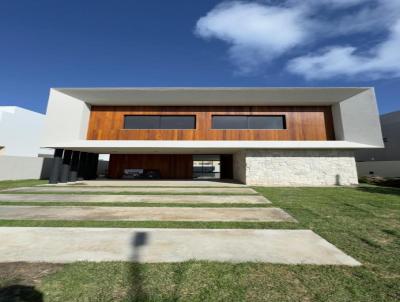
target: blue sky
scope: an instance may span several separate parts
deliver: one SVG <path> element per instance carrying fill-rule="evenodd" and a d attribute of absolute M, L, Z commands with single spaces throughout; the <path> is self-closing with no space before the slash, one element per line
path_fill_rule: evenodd
<path fill-rule="evenodd" d="M 45 113 L 49 87 L 68 87 L 181 86 L 375 86 L 380 113 L 400 110 L 400 0 L 315 0 L 249 1 L 173 0 L 119 1 L 58 0 L 5 0 L 0 2 L 0 105 L 14 105 Z"/>

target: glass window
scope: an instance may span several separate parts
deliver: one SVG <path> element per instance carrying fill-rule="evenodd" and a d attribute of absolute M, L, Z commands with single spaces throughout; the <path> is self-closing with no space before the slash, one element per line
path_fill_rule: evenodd
<path fill-rule="evenodd" d="M 220 179 L 221 174 L 220 171 L 220 156 L 218 155 L 193 155 L 193 178 L 198 179 Z"/>
<path fill-rule="evenodd" d="M 249 116 L 248 119 L 248 129 L 285 129 L 285 124 L 284 126 L 285 121 L 283 116 Z"/>
<path fill-rule="evenodd" d="M 212 118 L 212 128 L 215 129 L 277 129 L 286 129 L 285 120 L 285 116 L 270 116 L 254 115 L 250 116 L 240 115 L 229 115 L 224 116 L 220 115 L 213 115 Z"/>
<path fill-rule="evenodd" d="M 247 116 L 233 116 L 235 115 L 229 116 L 222 116 L 214 115 L 216 116 L 212 116 L 212 128 L 215 129 L 248 129 Z"/>
<path fill-rule="evenodd" d="M 125 116 L 124 119 L 124 129 L 159 129 L 160 127 L 160 121 L 159 116 L 155 116 L 147 115 L 146 116 L 142 115 L 137 115 L 133 116 Z"/>
<path fill-rule="evenodd" d="M 195 116 L 171 116 L 149 115 L 128 115 L 124 117 L 124 129 L 195 129 L 195 125 L 196 121 Z"/>
<path fill-rule="evenodd" d="M 161 116 L 161 121 L 160 128 L 163 129 L 195 129 L 195 116 Z"/>

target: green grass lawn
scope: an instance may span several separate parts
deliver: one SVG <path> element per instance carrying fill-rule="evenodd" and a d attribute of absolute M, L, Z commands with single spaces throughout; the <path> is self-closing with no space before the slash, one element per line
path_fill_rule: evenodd
<path fill-rule="evenodd" d="M 238 264 L 194 261 L 181 263 L 145 264 L 135 264 L 123 262 L 114 262 L 92 263 L 85 262 L 62 265 L 34 264 L 0 264 L 0 301 L 12 301 L 10 297 L 18 284 L 34 297 L 42 294 L 44 301 L 220 301 L 324 301 L 368 301 L 372 302 L 387 301 L 400 301 L 400 189 L 366 186 L 355 188 L 256 188 L 260 193 L 265 195 L 276 206 L 285 210 L 295 217 L 300 223 L 284 224 L 274 224 L 275 227 L 311 229 L 363 264 L 361 267 L 299 265 L 280 265 L 256 263 L 244 263 Z M 32 223 L 42 222 L 8 221 L 15 226 L 28 226 Z M 270 228 L 271 224 L 249 225 L 254 228 Z M 51 222 L 59 226 L 69 224 L 66 222 Z M 203 227 L 211 227 L 206 222 Z"/>
<path fill-rule="evenodd" d="M 22 187 L 27 187 L 44 184 L 49 182 L 46 180 L 39 180 L 31 179 L 28 179 L 24 180 L 12 180 L 0 181 L 0 190 L 7 189 Z"/>

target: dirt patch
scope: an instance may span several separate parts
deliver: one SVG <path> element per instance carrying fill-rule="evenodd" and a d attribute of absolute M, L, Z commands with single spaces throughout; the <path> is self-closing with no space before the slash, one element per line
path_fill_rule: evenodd
<path fill-rule="evenodd" d="M 7 286 L 16 285 L 37 285 L 41 280 L 43 278 L 48 275 L 56 272 L 62 269 L 65 266 L 62 264 L 39 263 L 15 262 L 10 263 L 0 263 L 0 289 Z"/>

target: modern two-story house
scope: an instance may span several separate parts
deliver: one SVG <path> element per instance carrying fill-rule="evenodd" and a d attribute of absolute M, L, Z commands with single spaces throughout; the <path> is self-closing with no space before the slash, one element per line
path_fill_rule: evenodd
<path fill-rule="evenodd" d="M 78 178 L 91 179 L 96 178 L 97 160 L 99 154 L 110 154 L 108 177 L 118 180 L 130 171 L 154 170 L 161 179 L 190 179 L 210 175 L 215 178 L 232 179 L 251 185 L 279 186 L 296 185 L 349 185 L 358 183 L 354 154 L 357 149 L 383 147 L 380 124 L 375 95 L 372 88 L 63 88 L 51 89 L 46 115 L 44 140 L 41 146 L 55 149 L 55 158 L 51 182 L 74 181 Z"/>

